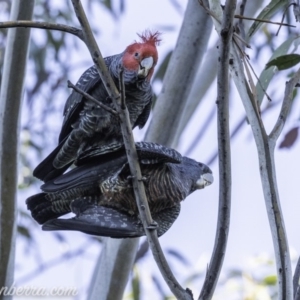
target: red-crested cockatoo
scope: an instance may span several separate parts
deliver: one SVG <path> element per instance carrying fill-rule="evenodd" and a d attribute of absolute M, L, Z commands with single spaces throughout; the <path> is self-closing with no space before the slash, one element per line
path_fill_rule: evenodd
<path fill-rule="evenodd" d="M 65 172 L 74 161 L 84 161 L 92 157 L 116 150 L 123 146 L 123 140 L 118 117 L 114 115 L 97 105 L 93 101 L 86 99 L 79 93 L 73 90 L 66 102 L 64 110 L 64 119 L 59 138 L 58 146 L 36 167 L 33 173 L 34 176 L 44 181 L 48 181 Z M 156 63 L 157 65 L 158 55 L 156 47 L 160 41 L 160 32 L 155 32 L 146 31 L 139 35 L 141 42 L 135 42 L 127 47 L 123 53 L 104 58 L 106 65 L 117 87 L 119 86 L 119 74 L 121 67 L 124 71 L 123 75 L 125 88 L 126 104 L 129 112 L 132 128 L 139 126 L 141 129 L 145 124 L 149 116 L 151 108 L 153 94 L 150 82 Z M 87 93 L 110 108 L 115 108 L 101 80 L 98 71 L 94 65 L 83 73 L 76 85 L 78 88 Z"/>

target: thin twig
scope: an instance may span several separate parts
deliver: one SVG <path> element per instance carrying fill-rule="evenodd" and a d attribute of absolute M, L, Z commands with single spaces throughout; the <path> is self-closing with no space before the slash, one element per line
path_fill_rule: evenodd
<path fill-rule="evenodd" d="M 245 16 L 241 15 L 235 15 L 234 18 L 241 19 L 257 21 L 259 22 L 272 24 L 275 25 L 284 26 L 293 27 L 295 28 L 296 26 L 285 23 L 279 22 L 275 22 L 265 19 L 259 19 Z M 205 9 L 207 13 L 217 21 L 218 21 L 218 17 L 217 16 L 214 12 L 204 5 L 203 1 L 202 0 L 198 0 L 199 4 Z"/>
<path fill-rule="evenodd" d="M 90 239 L 89 242 L 85 243 L 84 244 L 73 251 L 69 251 L 63 254 L 56 258 L 50 260 L 46 262 L 39 264 L 37 268 L 22 277 L 18 279 L 17 280 L 17 285 L 21 285 L 31 280 L 36 277 L 41 275 L 41 273 L 42 273 L 49 270 L 49 269 L 54 267 L 66 261 L 78 256 L 82 256 L 87 250 L 92 245 Z"/>
<path fill-rule="evenodd" d="M 112 109 L 106 105 L 102 103 L 87 93 L 77 87 L 77 86 L 73 84 L 68 80 L 67 83 L 68 83 L 68 87 L 73 89 L 78 93 L 82 95 L 87 99 L 93 102 L 98 106 L 102 108 L 110 113 L 114 115 L 118 115 L 117 111 L 113 109 Z"/>
<path fill-rule="evenodd" d="M 245 40 L 245 39 L 238 34 L 234 32 L 234 38 L 235 38 L 242 42 L 247 48 L 251 49 L 251 47 Z"/>
<path fill-rule="evenodd" d="M 214 20 L 215 21 L 219 23 L 220 25 L 221 23 L 219 21 L 219 20 L 216 14 L 205 5 L 202 0 L 198 0 L 199 3 L 205 10 Z"/>
<path fill-rule="evenodd" d="M 0 22 L 0 28 L 14 28 L 18 27 L 29 28 L 34 28 L 50 30 L 55 30 L 69 33 L 74 35 L 83 40 L 82 30 L 79 29 L 75 27 L 68 26 L 68 25 L 52 23 L 44 22 L 30 21 L 22 20 L 20 21 L 14 21 Z"/>
<path fill-rule="evenodd" d="M 282 16 L 281 23 L 283 22 L 286 14 L 289 7 L 293 5 L 295 3 L 290 3 L 285 9 L 285 10 Z M 277 37 L 282 26 L 281 24 L 280 27 L 278 29 L 276 33 L 276 35 Z"/>
<path fill-rule="evenodd" d="M 126 107 L 125 87 L 124 84 L 124 76 L 123 78 L 124 69 L 122 68 L 119 73 L 119 88 L 121 95 L 121 107 L 124 111 Z"/>
<path fill-rule="evenodd" d="M 266 90 L 263 86 L 261 81 L 257 75 L 255 71 L 250 62 L 249 57 L 248 59 L 247 55 L 245 59 L 251 69 L 252 72 L 256 78 L 258 83 L 259 83 L 259 84 L 265 95 L 269 101 L 272 101 L 271 97 L 268 94 Z"/>
<path fill-rule="evenodd" d="M 209 126 L 213 120 L 216 111 L 215 106 L 214 104 L 210 112 L 207 116 L 204 122 L 202 127 L 200 129 L 194 140 L 186 151 L 185 154 L 185 156 L 189 156 L 193 150 L 194 150 L 198 143 L 202 138 L 203 136 L 208 130 L 207 130 Z"/>
<path fill-rule="evenodd" d="M 207 300 L 212 298 L 219 276 L 223 264 L 227 243 L 229 230 L 230 220 L 231 194 L 231 165 L 230 144 L 229 121 L 229 64 L 230 50 L 233 33 L 233 19 L 236 6 L 236 0 L 227 0 L 225 6 L 221 28 L 220 41 L 220 58 L 218 66 L 218 79 L 217 77 L 218 89 L 217 103 L 218 109 L 218 133 L 219 167 L 219 176 L 220 180 L 219 187 L 219 200 L 218 221 L 214 248 L 207 273 L 199 298 L 201 300 Z"/>
<path fill-rule="evenodd" d="M 243 16 L 244 16 L 245 7 L 246 7 L 247 0 L 242 0 L 240 6 L 240 15 Z M 242 22 L 242 18 L 238 21 L 241 22 Z"/>
<path fill-rule="evenodd" d="M 265 19 L 261 19 L 249 17 L 238 15 L 233 16 L 238 19 L 243 19 L 248 20 L 259 21 L 257 22 L 267 23 L 275 25 L 284 26 L 292 27 L 296 27 L 296 26 L 285 23 L 279 22 L 275 22 Z"/>
<path fill-rule="evenodd" d="M 293 96 L 293 91 L 297 83 L 299 83 L 300 79 L 300 68 L 294 75 L 292 79 L 286 83 L 286 85 L 284 97 L 282 104 L 281 110 L 279 114 L 279 116 L 276 123 L 274 127 L 269 135 L 269 138 L 270 142 L 276 143 L 277 140 L 282 131 L 292 104 Z"/>
<path fill-rule="evenodd" d="M 243 125 L 248 124 L 247 121 L 247 117 L 245 116 L 243 116 L 237 123 L 235 126 L 231 131 L 230 139 L 232 140 L 243 127 Z M 279 101 L 276 102 L 272 101 L 274 102 L 270 102 L 265 108 L 261 110 L 261 116 L 263 116 L 265 112 L 276 107 L 279 103 Z M 208 165 L 212 165 L 218 156 L 218 150 L 216 149 L 214 154 L 204 163 Z"/>
<path fill-rule="evenodd" d="M 149 209 L 144 187 L 140 168 L 137 157 L 137 154 L 133 137 L 129 115 L 127 108 L 122 109 L 121 104 L 122 101 L 119 93 L 108 71 L 103 58 L 94 37 L 80 0 L 71 0 L 76 14 L 82 28 L 84 41 L 88 48 L 106 89 L 113 101 L 119 114 L 122 133 L 128 161 L 132 177 L 133 188 L 140 216 L 154 257 L 163 277 L 171 290 L 178 299 L 185 299 L 189 300 L 193 299 L 191 293 L 180 286 L 168 265 L 161 249 L 157 236 L 156 231 L 151 228 L 153 224 L 151 214 Z M 124 90 L 122 93 L 124 98 Z"/>

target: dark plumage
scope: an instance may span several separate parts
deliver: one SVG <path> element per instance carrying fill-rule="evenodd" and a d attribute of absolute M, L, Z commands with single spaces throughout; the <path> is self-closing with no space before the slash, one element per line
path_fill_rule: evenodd
<path fill-rule="evenodd" d="M 33 173 L 34 176 L 44 181 L 48 181 L 65 172 L 68 168 L 75 160 L 79 160 L 105 153 L 114 151 L 122 147 L 123 141 L 118 118 L 97 105 L 93 101 L 85 99 L 81 94 L 73 91 L 67 100 L 64 111 L 64 119 L 59 138 L 59 144 L 35 169 Z M 150 113 L 152 101 L 152 90 L 150 82 L 158 57 L 156 46 L 160 40 L 158 32 L 154 33 L 147 32 L 141 36 L 142 42 L 140 43 L 136 42 L 128 46 L 123 53 L 105 58 L 105 63 L 111 75 L 117 86 L 119 85 L 119 71 L 123 67 L 126 99 L 126 104 L 129 112 L 132 128 L 138 126 L 141 128 L 145 125 Z M 80 89 L 89 94 L 110 108 L 115 108 L 106 91 L 95 66 L 93 66 L 83 73 L 76 85 Z"/>
<path fill-rule="evenodd" d="M 121 150 L 114 152 L 114 158 L 105 162 L 105 155 L 97 157 L 57 178 L 44 184 L 41 188 L 44 192 L 33 196 L 27 199 L 26 203 L 34 219 L 41 224 L 47 223 L 43 226 L 43 230 L 77 230 L 97 235 L 116 237 L 128 237 L 139 236 L 144 234 L 133 193 L 129 167 L 126 158 L 125 151 Z M 211 171 L 207 166 L 187 157 L 183 157 L 176 151 L 154 143 L 137 143 L 138 155 L 141 166 L 147 198 L 153 218 L 158 223 L 158 235 L 162 234 L 169 229 L 178 216 L 180 209 L 180 202 L 197 189 L 202 188 L 212 183 L 213 179 Z M 77 215 L 74 219 L 55 219 L 71 211 Z"/>

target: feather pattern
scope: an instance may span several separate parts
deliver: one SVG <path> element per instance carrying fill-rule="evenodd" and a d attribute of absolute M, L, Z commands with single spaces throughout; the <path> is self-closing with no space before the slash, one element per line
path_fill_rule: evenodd
<path fill-rule="evenodd" d="M 44 184 L 41 188 L 44 192 L 39 197 L 39 201 L 36 201 L 37 195 L 28 198 L 26 203 L 34 218 L 41 224 L 45 223 L 52 224 L 49 228 L 59 228 L 68 221 L 49 221 L 71 211 L 77 215 L 66 226 L 73 224 L 78 231 L 79 225 L 87 222 L 90 231 L 92 226 L 91 220 L 96 218 L 95 227 L 101 220 L 105 208 L 115 210 L 116 218 L 124 221 L 123 214 L 127 215 L 130 227 L 139 219 L 139 215 L 134 196 L 125 150 L 114 153 L 116 157 L 109 161 L 101 161 L 98 156 L 92 161 L 77 167 L 53 180 Z M 179 213 L 181 201 L 198 188 L 197 181 L 207 174 L 212 174 L 211 170 L 205 165 L 187 157 L 183 157 L 176 151 L 158 144 L 141 142 L 137 143 L 139 162 L 140 160 L 149 207 L 154 219 L 160 228 L 169 228 L 176 219 Z M 124 233 L 124 238 L 132 235 Z M 99 228 L 99 235 L 104 234 Z M 90 209 L 94 210 L 96 214 L 91 213 Z M 147 164 L 142 164 L 144 159 Z M 138 230 L 135 224 L 134 229 Z"/>
<path fill-rule="evenodd" d="M 123 140 L 118 117 L 110 113 L 90 100 L 86 99 L 80 94 L 73 90 L 66 102 L 64 110 L 64 119 L 59 137 L 59 143 L 56 149 L 37 166 L 33 172 L 34 176 L 44 181 L 50 180 L 59 174 L 61 174 L 73 163 L 89 156 L 94 156 L 99 155 L 120 149 L 123 145 Z M 137 127 L 142 128 L 145 124 L 149 116 L 151 108 L 153 94 L 150 82 L 151 77 L 158 58 L 157 53 L 156 46 L 159 40 L 159 34 L 148 32 L 141 35 L 142 43 L 135 42 L 127 47 L 124 52 L 111 56 L 105 58 L 105 63 L 117 87 L 119 86 L 119 73 L 122 67 L 124 79 L 126 102 L 129 113 L 131 123 L 133 128 Z M 83 73 L 76 85 L 80 89 L 94 97 L 98 101 L 114 109 L 115 108 L 94 65 Z M 147 69 L 149 63 L 142 63 L 151 56 L 152 62 L 151 67 Z"/>

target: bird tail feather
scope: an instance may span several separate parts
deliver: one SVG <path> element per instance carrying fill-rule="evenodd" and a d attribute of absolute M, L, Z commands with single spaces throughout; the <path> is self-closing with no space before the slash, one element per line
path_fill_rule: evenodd
<path fill-rule="evenodd" d="M 53 203 L 49 200 L 46 198 L 47 194 L 45 193 L 40 193 L 29 197 L 26 201 L 27 207 L 31 212 L 33 218 L 40 224 L 42 224 L 51 219 L 57 218 L 66 213 L 66 212 L 62 211 L 60 212 L 56 212 L 53 208 Z"/>

